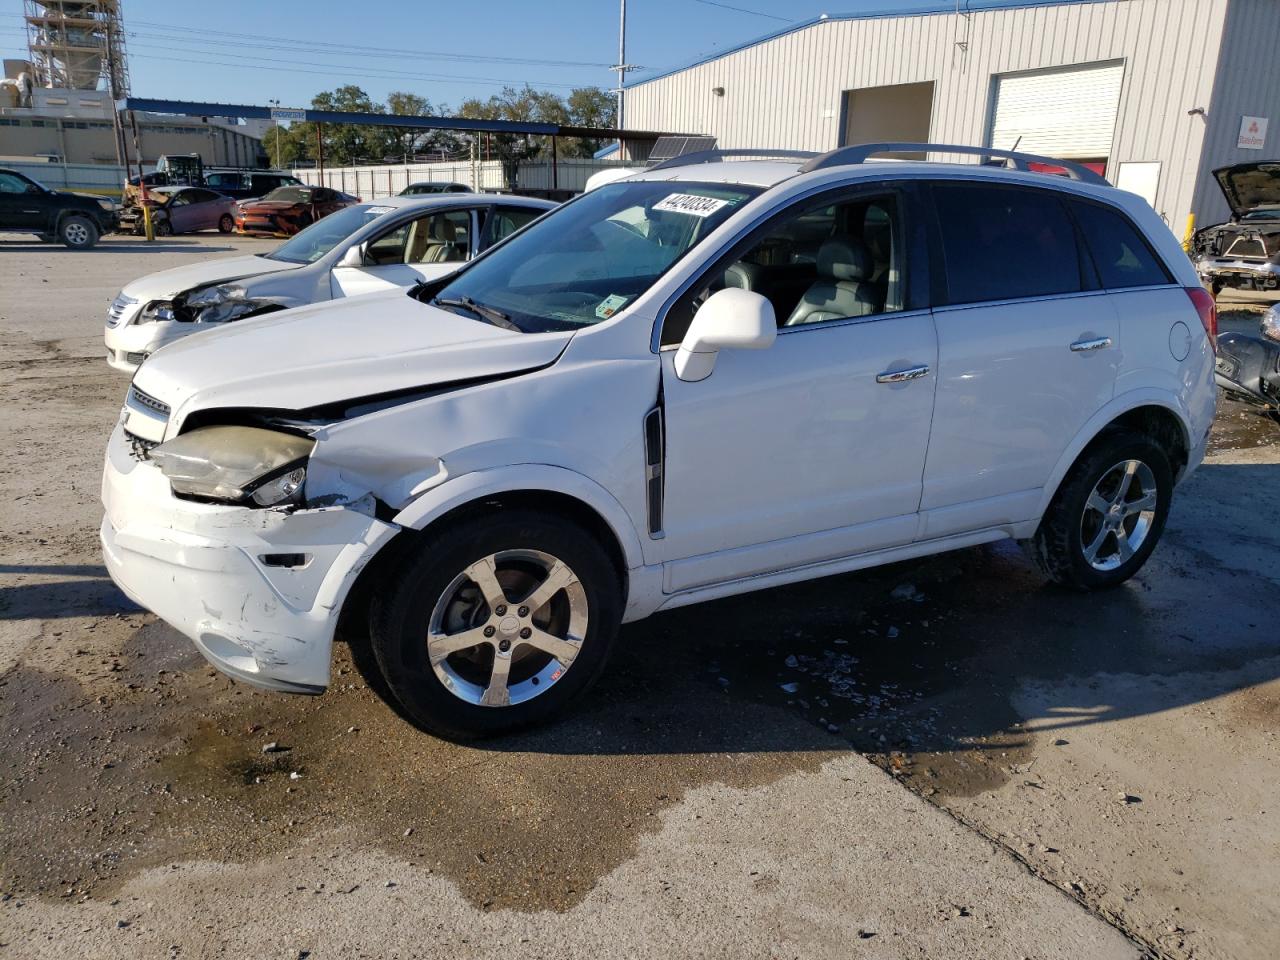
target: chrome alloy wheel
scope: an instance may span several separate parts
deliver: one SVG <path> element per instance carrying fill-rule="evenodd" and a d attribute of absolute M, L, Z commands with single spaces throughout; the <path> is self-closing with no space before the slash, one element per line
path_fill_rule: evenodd
<path fill-rule="evenodd" d="M 583 586 L 572 570 L 555 556 L 536 550 L 505 550 L 486 556 L 463 570 L 445 589 L 432 610 L 427 637 L 428 655 L 433 671 L 447 689 L 462 700 L 479 706 L 502 707 L 522 703 L 549 689 L 569 669 L 579 653 L 588 628 L 588 604 Z"/>
<path fill-rule="evenodd" d="M 90 239 L 90 233 L 88 227 L 77 221 L 69 224 L 65 227 L 64 234 L 67 241 L 77 246 L 83 245 L 88 243 Z"/>
<path fill-rule="evenodd" d="M 1087 499 L 1081 521 L 1081 542 L 1086 561 L 1097 571 L 1110 571 L 1127 562 L 1141 547 L 1149 535 L 1155 519 L 1158 495 L 1154 474 L 1150 467 L 1141 461 L 1131 459 L 1116 464 L 1103 474 Z"/>

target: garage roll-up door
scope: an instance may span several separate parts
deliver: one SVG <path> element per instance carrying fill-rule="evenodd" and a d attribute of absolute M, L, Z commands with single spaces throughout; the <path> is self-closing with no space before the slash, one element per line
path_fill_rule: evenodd
<path fill-rule="evenodd" d="M 1015 142 L 1018 150 L 1065 158 L 1107 158 L 1110 154 L 1123 76 L 1123 63 L 1111 62 L 1044 71 L 998 75 L 995 84 L 995 100 L 990 146 L 1000 149 L 1013 149 Z"/>

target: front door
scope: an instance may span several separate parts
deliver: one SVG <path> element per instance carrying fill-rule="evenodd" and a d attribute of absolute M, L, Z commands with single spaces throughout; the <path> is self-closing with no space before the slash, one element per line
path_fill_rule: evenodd
<path fill-rule="evenodd" d="M 1083 253 L 1074 224 L 1057 192 L 989 183 L 954 183 L 932 187 L 946 269 L 947 304 L 934 308 L 939 344 L 937 404 L 923 488 L 924 536 L 933 537 L 1033 518 L 1055 465 L 1086 421 L 1112 398 L 1121 352 L 1119 325 L 1115 309 L 1094 278 L 1092 261 Z"/>
<path fill-rule="evenodd" d="M 934 399 L 936 339 L 931 313 L 912 301 L 905 252 L 911 247 L 900 195 L 893 193 L 812 200 L 770 225 L 743 250 L 720 262 L 669 313 L 662 354 L 665 419 L 663 526 L 654 549 L 667 563 L 665 590 L 673 592 L 908 543 L 915 534 Z M 680 312 L 724 285 L 746 287 L 770 299 L 780 326 L 774 346 L 762 351 L 722 350 L 708 379 L 688 383 L 675 376 L 673 346 L 683 334 Z"/>
<path fill-rule="evenodd" d="M 44 193 L 37 185 L 14 173 L 0 172 L 0 228 L 40 231 L 44 229 L 49 218 L 44 203 Z"/>
<path fill-rule="evenodd" d="M 470 258 L 474 219 L 472 210 L 463 209 L 429 213 L 392 228 L 365 244 L 364 263 L 360 266 L 334 266 L 331 275 L 331 288 L 334 298 L 408 287 L 420 281 L 445 276 Z"/>

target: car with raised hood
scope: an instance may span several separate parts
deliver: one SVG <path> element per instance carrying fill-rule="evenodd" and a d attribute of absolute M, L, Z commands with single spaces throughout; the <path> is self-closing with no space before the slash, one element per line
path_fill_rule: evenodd
<path fill-rule="evenodd" d="M 70 249 L 86 249 L 94 246 L 101 235 L 115 230 L 119 222 L 116 204 L 106 198 L 51 189 L 15 170 L 0 169 L 0 231 L 36 235 L 43 243 L 59 241 Z"/>
<path fill-rule="evenodd" d="M 120 230 L 140 235 L 146 231 L 142 206 L 148 207 L 154 231 L 159 236 L 192 233 L 204 230 L 216 230 L 224 234 L 233 232 L 236 201 L 215 191 L 201 187 L 169 186 L 148 189 L 146 198 L 124 209 L 120 218 Z"/>
<path fill-rule="evenodd" d="M 1216 294 L 1225 288 L 1280 293 L 1280 161 L 1243 163 L 1215 170 L 1214 175 L 1232 212 L 1230 221 L 1199 230 L 1193 235 L 1191 249 L 1201 278 Z"/>
<path fill-rule="evenodd" d="M 361 203 L 361 199 L 326 187 L 303 185 L 280 187 L 260 198 L 237 202 L 235 218 L 235 228 L 238 233 L 258 236 L 289 237 L 341 209 Z"/>
<path fill-rule="evenodd" d="M 391 199 L 348 207 L 310 226 L 269 253 L 220 259 L 170 269 L 146 276 L 125 286 L 109 308 L 104 333 L 108 364 L 131 374 L 148 356 L 167 343 L 238 320 L 301 305 L 401 287 L 443 275 L 555 206 L 546 200 L 473 194 Z"/>
<path fill-rule="evenodd" d="M 689 154 L 577 197 L 449 275 L 411 289 L 290 310 L 171 345 L 139 368 L 107 448 L 101 533 L 107 570 L 124 592 L 187 635 L 210 661 L 232 677 L 269 689 L 319 694 L 328 684 L 336 624 L 368 623 L 368 646 L 392 698 L 422 727 L 453 738 L 499 733 L 553 716 L 599 678 L 621 623 L 687 604 L 989 542 L 1022 540 L 1047 578 L 1082 591 L 1113 587 L 1135 574 L 1157 545 L 1177 483 L 1200 463 L 1214 414 L 1214 305 L 1176 239 L 1147 203 L 1071 163 L 965 146 L 883 144 L 772 159 L 733 160 L 731 153 Z M 1004 157 L 1015 166 L 865 160 L 887 150 Z M 1031 162 L 1066 167 L 1067 178 L 1032 172 Z"/>

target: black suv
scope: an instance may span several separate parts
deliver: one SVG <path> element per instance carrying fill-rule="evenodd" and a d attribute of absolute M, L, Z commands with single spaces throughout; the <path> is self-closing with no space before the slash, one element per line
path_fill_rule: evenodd
<path fill-rule="evenodd" d="M 13 170 L 0 168 L 0 232 L 34 233 L 44 242 L 59 240 L 72 249 L 87 249 L 96 243 L 101 234 L 114 231 L 118 224 L 118 215 L 111 201 L 86 195 L 52 190 Z"/>
<path fill-rule="evenodd" d="M 302 186 L 302 181 L 291 175 L 278 173 L 236 172 L 214 172 L 205 174 L 205 186 L 222 194 L 238 200 L 259 198 L 280 187 L 289 186 Z"/>

